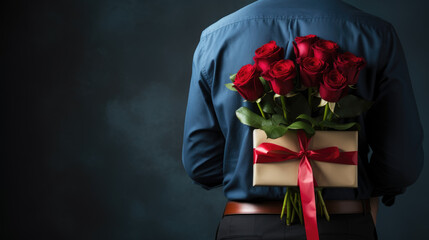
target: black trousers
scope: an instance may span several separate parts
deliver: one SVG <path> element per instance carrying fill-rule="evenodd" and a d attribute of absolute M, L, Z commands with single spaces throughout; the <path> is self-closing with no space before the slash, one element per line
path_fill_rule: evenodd
<path fill-rule="evenodd" d="M 228 215 L 223 217 L 219 225 L 216 238 L 218 240 L 255 240 L 260 239 L 281 240 L 285 239 L 289 240 L 305 240 L 305 230 L 303 225 L 297 223 L 286 227 L 285 223 L 280 221 L 279 215 L 257 214 L 249 215 Z M 375 226 L 372 219 L 371 214 L 332 214 L 329 223 L 323 218 L 318 216 L 318 227 L 320 240 L 376 240 L 377 236 Z"/>

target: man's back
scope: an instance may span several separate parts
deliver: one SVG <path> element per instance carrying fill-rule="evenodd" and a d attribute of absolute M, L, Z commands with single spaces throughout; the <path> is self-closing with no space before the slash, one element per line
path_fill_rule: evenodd
<path fill-rule="evenodd" d="M 337 0 L 260 0 L 218 21 L 203 32 L 194 56 L 193 70 L 186 117 L 183 150 L 183 162 L 186 170 L 195 182 L 208 188 L 223 185 L 226 197 L 230 200 L 251 201 L 259 199 L 264 200 L 277 200 L 282 198 L 285 190 L 279 187 L 252 187 L 252 129 L 240 123 L 235 114 L 235 110 L 242 106 L 253 108 L 252 104 L 243 101 L 238 94 L 232 92 L 225 88 L 224 84 L 229 83 L 229 75 L 237 72 L 242 65 L 251 64 L 255 49 L 271 40 L 277 41 L 277 45 L 285 48 L 286 59 L 293 57 L 293 42 L 295 37 L 314 34 L 324 39 L 337 42 L 343 51 L 348 51 L 367 60 L 367 66 L 360 74 L 359 81 L 353 94 L 375 102 L 369 113 L 358 119 L 362 127 L 359 136 L 359 189 L 327 189 L 324 193 L 326 199 L 367 199 L 373 196 L 386 196 L 390 198 L 404 191 L 406 187 L 414 182 L 420 173 L 423 158 L 422 147 L 422 132 L 405 61 L 399 41 L 392 26 L 388 23 Z M 408 122 L 416 123 L 417 127 L 409 130 L 401 126 Z M 373 151 L 370 163 L 368 161 L 369 145 Z"/>

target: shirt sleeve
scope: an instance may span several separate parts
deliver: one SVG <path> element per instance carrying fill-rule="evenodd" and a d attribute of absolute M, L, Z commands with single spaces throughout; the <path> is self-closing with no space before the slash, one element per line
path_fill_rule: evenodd
<path fill-rule="evenodd" d="M 223 180 L 223 156 L 225 140 L 218 123 L 214 109 L 211 94 L 211 90 L 209 82 L 209 77 L 204 67 L 205 61 L 203 48 L 204 42 L 201 40 L 195 52 L 193 60 L 192 70 L 184 128 L 182 156 L 182 162 L 186 172 L 195 183 L 200 185 L 205 188 L 208 189 L 221 185 Z"/>
<path fill-rule="evenodd" d="M 409 76 L 406 60 L 399 39 L 394 29 L 391 25 L 386 37 L 383 60 L 386 62 L 381 63 L 381 69 L 379 69 L 379 81 L 374 104 L 367 114 L 365 119 L 366 133 L 368 137 L 368 141 L 373 153 L 370 162 L 370 172 L 374 187 L 373 196 L 383 196 L 383 202 L 387 205 L 393 205 L 395 195 L 403 193 L 405 189 L 416 181 L 422 170 L 423 166 L 423 132 Z"/>

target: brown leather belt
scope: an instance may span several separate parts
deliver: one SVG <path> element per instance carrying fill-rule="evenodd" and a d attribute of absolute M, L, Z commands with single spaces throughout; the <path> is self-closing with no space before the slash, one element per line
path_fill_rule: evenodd
<path fill-rule="evenodd" d="M 257 202 L 252 203 L 248 202 L 241 202 L 229 201 L 226 205 L 224 215 L 245 214 L 280 214 L 282 209 L 282 201 Z M 370 204 L 369 200 L 325 200 L 325 204 L 329 214 L 345 214 L 366 213 L 370 213 Z"/>

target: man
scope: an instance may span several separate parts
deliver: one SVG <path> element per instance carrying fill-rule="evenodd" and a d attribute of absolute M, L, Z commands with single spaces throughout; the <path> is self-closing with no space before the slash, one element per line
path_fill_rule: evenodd
<path fill-rule="evenodd" d="M 358 189 L 337 188 L 325 189 L 323 194 L 331 212 L 331 221 L 327 222 L 320 217 L 318 221 L 320 239 L 346 239 L 349 235 L 357 239 L 376 239 L 374 220 L 369 213 L 368 199 L 381 196 L 385 205 L 392 205 L 396 195 L 404 193 L 405 189 L 416 181 L 422 168 L 423 160 L 422 139 L 423 135 L 403 52 L 394 28 L 389 23 L 361 11 L 339 0 L 259 0 L 220 20 L 204 30 L 194 56 L 185 125 L 183 147 L 183 162 L 185 169 L 194 182 L 208 189 L 223 186 L 225 196 L 229 201 L 219 227 L 217 239 L 304 239 L 305 234 L 304 227 L 299 224 L 286 227 L 279 220 L 279 203 L 285 193 L 285 187 L 252 187 L 252 128 L 241 124 L 235 115 L 235 110 L 242 106 L 254 108 L 253 104 L 243 101 L 239 94 L 230 91 L 223 85 L 230 82 L 229 75 L 237 72 L 242 65 L 251 64 L 255 49 L 272 40 L 285 49 L 286 59 L 292 58 L 294 37 L 314 34 L 324 39 L 337 42 L 342 50 L 351 52 L 366 59 L 367 65 L 361 72 L 354 94 L 374 102 L 372 108 L 358 119 L 361 126 L 359 138 Z"/>

